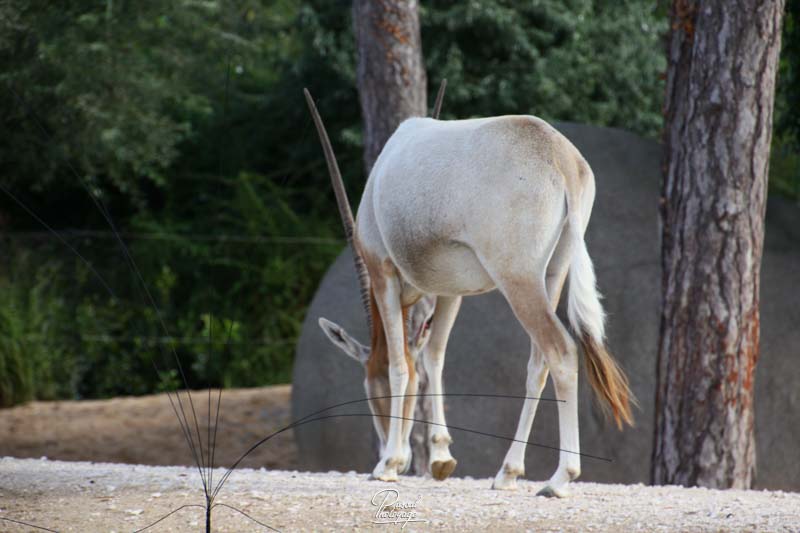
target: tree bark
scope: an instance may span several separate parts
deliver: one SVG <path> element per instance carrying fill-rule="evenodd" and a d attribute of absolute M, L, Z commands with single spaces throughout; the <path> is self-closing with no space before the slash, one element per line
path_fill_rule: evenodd
<path fill-rule="evenodd" d="M 654 483 L 729 488 L 749 488 L 755 476 L 753 389 L 755 368 L 759 353 L 759 288 L 774 91 L 783 7 L 783 0 L 741 0 L 737 2 L 676 0 L 671 7 L 665 106 L 665 159 L 661 201 L 662 239 L 662 309 L 658 358 L 655 437 L 651 474 Z"/>
<path fill-rule="evenodd" d="M 353 0 L 353 19 L 358 51 L 357 80 L 364 123 L 364 163 L 368 174 L 388 138 L 402 121 L 410 116 L 426 116 L 426 92 L 427 80 L 423 60 L 418 12 L 418 2 L 414 0 Z"/>
<path fill-rule="evenodd" d="M 364 126 L 364 163 L 367 175 L 388 139 L 403 120 L 412 116 L 425 116 L 427 112 L 427 79 L 423 61 L 417 0 L 353 0 L 353 21 L 358 53 L 357 79 Z M 412 459 L 411 472 L 422 475 L 428 472 L 428 424 L 415 423 L 411 436 Z M 414 418 L 418 420 L 431 420 L 430 399 L 421 396 L 417 402 Z M 420 381 L 420 393 L 426 392 L 427 378 L 421 359 L 416 366 Z"/>

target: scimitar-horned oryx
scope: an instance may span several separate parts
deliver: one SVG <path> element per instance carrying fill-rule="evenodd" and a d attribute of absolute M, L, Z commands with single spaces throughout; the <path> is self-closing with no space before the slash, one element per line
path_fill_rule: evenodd
<path fill-rule="evenodd" d="M 595 195 L 595 180 L 589 165 L 572 143 L 546 122 L 533 116 L 503 116 L 491 118 L 445 121 L 428 118 L 407 118 L 387 141 L 370 174 L 359 207 L 355 227 L 332 146 L 309 92 L 304 92 L 321 140 L 348 240 L 352 247 L 371 330 L 371 343 L 367 349 L 331 322 L 320 321 L 330 340 L 365 363 L 367 397 L 387 397 L 369 402 L 382 450 L 372 477 L 391 482 L 410 465 L 409 433 L 418 389 L 410 347 L 421 332 L 407 330 L 409 308 L 424 297 L 437 296 L 423 359 L 433 406 L 430 442 L 430 469 L 436 480 L 448 477 L 457 465 L 448 448 L 452 440 L 446 427 L 442 397 L 442 370 L 448 337 L 463 297 L 499 288 L 531 340 L 526 396 L 516 434 L 492 486 L 497 489 L 514 489 L 517 477 L 524 474 L 524 454 L 541 391 L 550 372 L 558 401 L 560 453 L 557 469 L 539 495 L 566 496 L 568 483 L 580 475 L 577 380 L 578 360 L 576 343 L 555 313 L 565 279 L 569 276 L 568 321 L 585 354 L 587 373 L 593 389 L 618 426 L 632 423 L 627 379 L 605 347 L 604 318 L 592 263 L 584 239 Z"/>

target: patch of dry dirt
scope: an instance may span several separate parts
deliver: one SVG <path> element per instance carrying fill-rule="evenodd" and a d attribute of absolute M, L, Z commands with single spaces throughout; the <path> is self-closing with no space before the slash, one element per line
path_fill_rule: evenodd
<path fill-rule="evenodd" d="M 740 531 L 799 532 L 800 494 L 775 491 L 710 490 L 694 488 L 574 483 L 572 497 L 561 500 L 536 497 L 542 482 L 521 481 L 516 492 L 492 491 L 490 479 L 449 479 L 443 482 L 404 475 L 397 484 L 368 480 L 366 474 L 344 473 L 306 473 L 246 469 L 235 471 L 217 499 L 218 503 L 234 506 L 264 524 L 280 531 L 347 531 L 357 529 L 396 531 L 508 531 L 717 532 Z M 157 467 L 0 458 L 0 531 L 15 533 L 31 529 L 3 519 L 19 520 L 61 531 L 99 532 L 132 531 L 145 527 L 181 505 L 202 505 L 204 501 L 197 470 L 184 467 Z M 204 508 L 185 507 L 148 530 L 153 532 L 204 531 Z M 228 507 L 218 506 L 212 512 L 212 532 L 270 531 Z M 395 499 L 394 492 L 379 493 L 397 490 L 398 505 L 376 517 L 384 498 Z M 420 520 L 401 528 L 405 517 Z M 218 480 L 224 472 L 218 469 L 213 476 Z"/>
<path fill-rule="evenodd" d="M 535 496 L 543 482 L 521 481 L 516 492 L 492 491 L 490 479 L 449 479 L 443 482 L 404 475 L 398 483 L 374 482 L 362 473 L 296 473 L 297 453 L 290 431 L 260 448 L 242 464 L 253 468 L 237 468 L 221 492 L 211 515 L 213 532 L 278 531 L 338 531 L 358 529 L 401 531 L 521 531 L 704 532 L 737 531 L 800 532 L 800 493 L 723 490 L 574 483 L 570 499 L 554 500 Z M 166 395 L 78 402 L 39 402 L 0 411 L 0 532 L 40 531 L 19 521 L 57 531 L 91 532 L 136 531 L 180 508 L 147 532 L 204 531 L 204 495 L 197 467 L 148 465 L 193 465 Z M 290 386 L 224 391 L 215 464 L 229 465 L 257 440 L 289 423 Z M 206 435 L 207 392 L 192 393 L 202 433 Z M 384 515 L 377 515 L 385 498 L 408 506 L 384 509 Z M 231 505 L 262 523 L 255 522 L 225 505 Z M 73 461 L 98 461 L 93 463 L 45 460 L 42 456 Z M 225 469 L 217 468 L 212 476 L 221 480 Z M 126 462 L 132 464 L 107 464 L 100 461 Z M 418 521 L 402 524 L 407 517 Z"/>
<path fill-rule="evenodd" d="M 105 400 L 34 402 L 8 409 L 0 409 L 0 455 L 24 458 L 46 458 L 74 461 L 88 461 L 156 465 L 194 465 L 193 459 L 166 394 L 138 397 L 124 397 Z M 279 385 L 262 388 L 223 390 L 214 465 L 229 466 L 255 442 L 290 423 L 290 385 Z M 292 432 L 287 431 L 258 448 L 243 461 L 242 467 L 292 469 L 297 467 L 297 453 Z M 193 391 L 192 396 L 203 441 L 207 441 L 207 431 L 208 391 Z M 186 394 L 180 395 L 193 429 L 194 425 Z M 212 423 L 218 390 L 212 390 Z"/>

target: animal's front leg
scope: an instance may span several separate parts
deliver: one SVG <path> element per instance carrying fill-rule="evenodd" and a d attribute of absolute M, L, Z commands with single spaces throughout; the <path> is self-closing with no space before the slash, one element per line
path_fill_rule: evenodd
<path fill-rule="evenodd" d="M 457 463 L 450 453 L 449 446 L 452 441 L 445 423 L 442 374 L 447 341 L 461 303 L 461 297 L 438 297 L 434 315 L 431 336 L 429 343 L 424 354 L 425 369 L 429 379 L 427 393 L 432 405 L 432 421 L 430 436 L 429 468 L 433 477 L 438 480 L 446 479 L 454 470 Z"/>
<path fill-rule="evenodd" d="M 388 365 L 388 375 L 391 394 L 390 413 L 374 413 L 379 416 L 389 417 L 389 429 L 383 454 L 373 472 L 373 478 L 385 481 L 397 481 L 398 472 L 403 470 L 410 460 L 407 448 L 403 446 L 403 425 L 405 396 L 410 377 L 410 373 L 414 371 L 413 366 L 408 363 L 407 345 L 405 340 L 404 321 L 401 303 L 400 282 L 396 275 L 387 275 L 385 269 L 381 280 L 374 283 L 376 302 L 385 334 Z"/>

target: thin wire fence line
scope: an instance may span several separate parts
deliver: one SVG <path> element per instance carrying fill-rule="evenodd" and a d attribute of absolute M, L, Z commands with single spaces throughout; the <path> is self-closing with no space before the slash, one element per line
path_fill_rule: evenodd
<path fill-rule="evenodd" d="M 136 276 L 141 285 L 136 287 L 141 299 L 150 303 L 157 319 L 167 337 L 171 337 L 158 307 L 129 249 L 125 244 L 103 200 L 94 194 L 91 189 L 74 167 L 67 161 L 67 166 L 82 185 L 110 228 L 111 232 L 103 232 L 103 237 L 109 237 L 116 241 L 121 249 L 124 261 Z M 209 495 L 210 480 L 203 474 L 209 474 L 213 468 L 213 459 L 206 465 L 202 439 L 191 392 L 187 390 L 186 392 L 197 435 L 197 444 L 195 445 L 189 421 L 181 400 L 180 392 L 176 390 L 175 395 L 180 407 L 180 415 L 170 393 L 168 397 L 197 465 L 206 498 L 206 511 L 207 517 L 211 511 Z M 260 241 L 253 241 L 253 236 L 247 241 L 236 240 L 228 238 L 226 242 L 260 242 L 302 244 L 342 244 L 341 240 L 326 239 L 322 243 L 317 238 L 312 242 L 298 242 L 298 238 L 283 236 L 285 238 L 266 237 L 262 236 Z M 42 131 L 47 141 L 51 140 L 52 136 L 44 126 L 36 113 L 28 104 L 13 88 L 8 88 L 27 110 L 29 115 Z M 77 255 L 94 271 L 92 265 L 84 258 L 57 232 L 39 220 L 50 232 Z M 169 240 L 188 240 L 184 237 L 168 234 L 146 234 L 150 239 Z M 188 383 L 180 360 L 173 344 L 171 349 L 185 386 L 188 388 Z M 149 529 L 174 513 L 187 507 L 195 507 L 187 504 L 168 514 L 145 528 Z M 230 59 L 228 59 L 225 93 L 227 109 L 228 85 L 230 77 Z M 222 505 L 240 513 L 254 522 L 269 527 L 236 508 L 222 504 Z M 221 237 L 234 237 L 232 236 L 204 235 L 205 239 L 212 238 L 218 241 Z M 211 418 L 211 400 L 209 391 L 208 406 L 208 420 Z M 103 280 L 104 285 L 115 300 L 116 296 Z M 156 372 L 160 374 L 154 360 L 151 360 Z M 220 152 L 220 174 L 222 169 L 222 157 Z M 217 405 L 217 417 L 219 413 L 220 395 Z M 125 238 L 137 238 L 128 233 Z M 209 450 L 209 459 L 214 455 Z M 211 446 L 210 438 L 206 446 Z M 102 276 L 95 272 L 98 277 L 102 280 Z M 234 236 L 241 240 L 243 236 Z M 216 440 L 216 424 L 214 430 Z M 9 196 L 11 191 L 5 191 Z M 195 241 L 199 235 L 194 235 Z M 209 330 L 209 344 L 211 339 Z M 198 446 L 200 461 L 198 460 Z M 209 471 L 205 472 L 207 466 Z"/>
<path fill-rule="evenodd" d="M 90 193 L 90 197 L 92 197 L 101 213 L 106 219 L 114 232 L 104 232 L 81 230 L 82 233 L 91 233 L 89 234 L 79 235 L 77 232 L 67 233 L 66 236 L 74 235 L 78 238 L 108 238 L 116 240 L 121 247 L 128 265 L 138 277 L 145 294 L 149 299 L 156 312 L 156 316 L 160 318 L 160 312 L 152 298 L 148 289 L 129 251 L 121 240 L 123 236 L 132 239 L 167 240 L 177 241 L 184 240 L 201 240 L 222 242 L 245 243 L 252 243 L 256 242 L 267 243 L 273 243 L 280 242 L 287 243 L 308 244 L 313 243 L 342 245 L 343 241 L 339 239 L 325 239 L 317 237 L 266 236 L 207 235 L 199 234 L 194 234 L 186 235 L 170 233 L 123 233 L 117 232 L 114 224 L 106 207 L 102 202 L 102 200 L 96 199 Z M 201 479 L 203 479 L 204 489 L 208 498 L 208 488 L 212 486 L 208 479 L 203 477 L 203 473 L 206 467 L 211 467 L 212 463 L 208 465 L 205 462 L 205 456 L 203 452 L 202 441 L 200 437 L 200 431 L 197 427 L 197 421 L 190 393 L 188 393 L 189 402 L 192 410 L 192 414 L 195 418 L 194 422 L 196 427 L 198 443 L 202 465 L 197 465 L 201 470 Z M 354 414 L 334 415 L 330 415 L 304 419 L 302 423 L 294 425 L 296 426 L 341 416 L 349 417 L 364 416 L 374 416 L 369 413 L 352 413 Z M 450 429 L 454 429 L 507 440 L 516 440 L 510 438 L 472 430 L 465 428 L 451 427 Z M 264 525 L 239 510 L 224 504 L 217 504 L 225 507 L 229 507 L 238 512 L 243 514 L 255 522 Z M 218 493 L 228 476 L 226 475 L 224 480 L 218 486 L 211 496 L 212 499 Z M 169 339 L 168 342 L 174 342 L 174 337 L 167 336 L 160 339 Z M 204 338 L 195 340 L 198 342 L 209 342 Z M 190 431 L 189 422 L 186 420 L 187 431 Z M 392 417 L 404 420 L 414 420 L 401 417 Z M 166 333 L 166 327 L 162 320 L 161 324 Z M 180 368 L 180 359 L 175 355 L 179 366 Z M 432 424 L 431 422 L 425 421 L 420 421 L 421 423 Z M 299 242 L 298 239 L 305 239 L 305 242 Z M 180 394 L 176 392 L 176 396 L 180 399 Z M 528 444 L 537 445 L 536 443 L 528 442 Z M 187 505 L 178 510 L 187 507 L 194 507 Z M 192 441 L 188 439 L 191 448 Z M 309 242 L 308 239 L 313 239 L 313 242 Z M 598 459 L 604 458 L 589 456 Z M 198 462 L 196 456 L 194 461 Z M 209 409 L 209 419 L 210 417 L 210 407 Z M 171 512 L 166 516 L 171 516 Z M 587 456 L 589 454 L 580 454 Z M 156 522 L 160 522 L 163 518 Z M 44 235 L 48 235 L 41 232 Z"/>
<path fill-rule="evenodd" d="M 295 244 L 336 245 L 345 246 L 345 240 L 329 237 L 277 235 L 254 235 L 183 233 L 153 232 L 120 232 L 119 236 L 125 239 L 182 242 L 180 241 L 225 243 L 238 244 Z M 97 230 L 82 230 L 62 229 L 53 231 L 58 234 L 54 236 L 51 232 L 33 231 L 3 232 L 0 237 L 17 240 L 35 240 L 56 238 L 97 239 L 105 239 L 116 240 L 114 232 Z"/>
<path fill-rule="evenodd" d="M 89 267 L 90 271 L 97 277 L 114 301 L 119 301 L 119 299 L 100 273 L 93 267 L 91 263 L 64 239 L 50 226 L 40 217 L 6 188 L 0 182 L 0 189 L 15 201 L 35 219 L 49 231 L 51 232 L 70 250 Z M 178 420 L 185 437 L 190 440 L 190 432 L 184 429 L 183 423 L 169 391 L 167 391 L 168 398 Z M 179 392 L 175 392 L 181 412 L 185 416 Z M 193 442 L 188 442 L 190 450 L 193 454 L 197 454 Z M 162 375 L 153 359 L 151 362 L 156 370 L 157 374 Z M 206 489 L 204 478 L 204 490 Z M 188 429 L 188 419 L 186 422 Z M 201 478 L 203 477 L 201 472 Z"/>
<path fill-rule="evenodd" d="M 95 195 L 72 165 L 68 161 L 67 166 L 82 185 L 109 226 L 111 231 L 93 233 L 99 235 L 110 238 L 116 241 L 121 249 L 124 261 L 138 279 L 140 286 L 137 285 L 138 293 L 143 302 L 149 302 L 154 310 L 157 319 L 167 337 L 171 337 L 162 316 L 140 271 L 128 248 L 123 241 L 122 234 L 117 228 L 103 200 Z M 209 481 L 206 477 L 205 469 L 212 466 L 206 464 L 202 439 L 193 400 L 190 392 L 186 390 L 197 437 L 196 445 L 192 433 L 190 423 L 183 406 L 180 393 L 176 391 L 176 397 L 180 410 L 180 415 L 176 409 L 175 413 L 194 458 L 200 474 L 204 492 L 208 502 L 209 494 Z M 93 269 L 91 263 L 84 258 L 55 230 L 38 217 L 25 205 L 21 204 L 24 209 L 30 213 L 45 226 L 47 230 L 69 248 L 89 266 L 102 282 L 113 298 L 117 299 L 113 292 L 104 281 L 101 275 Z M 46 139 L 50 140 L 50 135 L 39 119 L 36 113 L 27 103 L 13 88 L 9 88 L 26 109 L 33 120 L 43 132 Z M 188 390 L 188 383 L 180 359 L 175 351 L 174 342 L 168 342 L 184 383 Z M 172 234 L 147 234 L 151 237 L 169 237 L 173 240 L 180 240 L 180 236 Z M 226 80 L 226 98 L 228 89 L 227 84 L 230 73 L 229 64 Z M 171 405 L 175 408 L 172 397 L 168 395 Z M 296 243 L 297 237 L 286 237 Z M 3 189 L 9 195 L 13 197 L 10 191 Z M 201 237 L 207 238 L 212 236 L 205 235 Z M 210 419 L 210 404 L 208 415 Z M 340 246 L 342 241 L 337 241 Z M 207 442 L 207 447 L 212 443 Z M 215 234 L 214 238 L 219 239 Z"/>
<path fill-rule="evenodd" d="M 156 316 L 165 334 L 169 334 L 163 319 L 159 314 L 159 310 L 129 250 L 120 236 L 111 216 L 102 200 L 93 194 L 90 187 L 68 160 L 66 165 L 81 184 L 110 227 L 122 251 L 125 262 L 136 275 L 141 283 L 141 287 L 137 287 L 140 297 L 144 301 L 146 296 L 150 304 L 156 312 Z M 185 412 L 180 394 L 176 393 L 179 407 L 184 420 L 181 424 L 181 430 L 185 421 L 186 429 L 187 443 L 192 451 L 201 477 L 204 492 L 208 496 L 208 486 L 201 463 L 197 458 L 197 452 L 188 419 Z M 8 89 L 27 110 L 34 123 L 41 129 L 45 136 L 46 140 L 51 141 L 51 136 L 40 120 L 35 112 L 28 104 L 10 85 Z M 202 457 L 202 443 L 191 393 L 187 391 L 189 403 L 194 420 L 200 446 L 200 452 Z M 181 363 L 174 346 L 170 346 L 184 384 L 188 384 Z M 37 220 L 42 220 L 26 206 L 22 206 L 34 215 Z M 59 236 L 49 225 L 43 224 L 48 230 Z M 6 193 L 14 198 L 10 191 L 3 189 Z M 180 423 L 181 418 L 175 410 Z M 155 368 L 155 361 L 151 360 L 153 364 Z M 169 397 L 171 404 L 173 399 Z M 86 260 L 78 254 L 81 259 Z M 112 298 L 114 295 L 111 290 Z"/>
<path fill-rule="evenodd" d="M 139 343 L 149 345 L 188 344 L 208 344 L 208 339 L 203 337 L 174 337 L 170 336 L 150 337 L 126 336 L 100 335 L 80 335 L 81 342 L 102 343 Z M 264 339 L 258 340 L 231 341 L 224 343 L 217 341 L 215 345 L 239 345 L 244 346 L 251 345 L 272 346 L 292 344 L 296 343 L 298 339 L 279 339 L 275 340 Z M 27 341 L 39 341 L 48 338 L 43 335 L 27 335 L 22 338 Z"/>

